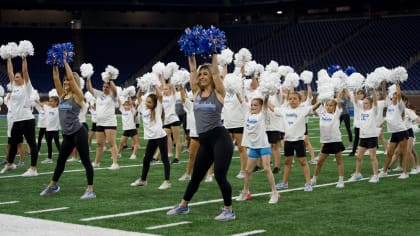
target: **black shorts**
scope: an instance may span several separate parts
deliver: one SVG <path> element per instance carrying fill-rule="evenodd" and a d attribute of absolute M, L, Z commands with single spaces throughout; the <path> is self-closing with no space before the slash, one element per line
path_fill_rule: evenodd
<path fill-rule="evenodd" d="M 23 143 L 23 137 L 22 135 L 18 141 L 18 143 Z M 8 137 L 8 144 L 11 144 L 11 137 Z"/>
<path fill-rule="evenodd" d="M 266 131 L 266 134 L 268 138 L 268 142 L 271 144 L 275 144 L 279 142 L 280 140 L 284 139 L 284 132 L 276 131 Z"/>
<path fill-rule="evenodd" d="M 199 141 L 199 137 L 191 137 L 189 138 L 197 141 Z"/>
<path fill-rule="evenodd" d="M 409 138 L 409 135 L 407 130 L 403 131 L 394 133 L 391 134 L 391 137 L 390 142 L 396 143 L 400 143 L 399 142 Z"/>
<path fill-rule="evenodd" d="M 414 138 L 414 133 L 412 128 L 411 128 L 407 130 L 408 134 L 409 137 Z"/>
<path fill-rule="evenodd" d="M 180 126 L 181 122 L 180 124 L 180 121 L 175 121 L 175 122 L 165 125 L 163 125 L 164 130 L 165 129 L 169 129 L 174 126 Z"/>
<path fill-rule="evenodd" d="M 299 158 L 306 157 L 306 149 L 305 145 L 304 140 L 301 140 L 297 141 L 285 141 L 284 146 L 284 156 L 287 157 L 294 156 L 295 150 L 296 152 L 296 156 Z"/>
<path fill-rule="evenodd" d="M 244 127 L 243 129 L 243 127 L 239 127 L 237 128 L 233 128 L 227 129 L 229 133 L 234 134 L 243 134 Z"/>
<path fill-rule="evenodd" d="M 96 126 L 96 132 L 104 132 L 104 131 L 109 129 L 114 130 L 118 129 L 117 128 L 116 126 Z"/>
<path fill-rule="evenodd" d="M 96 124 L 97 123 L 92 123 L 92 126 L 91 131 L 96 132 L 97 129 Z"/>
<path fill-rule="evenodd" d="M 368 138 L 360 138 L 359 145 L 361 147 L 369 149 L 372 148 L 377 148 L 378 144 L 378 138 L 376 137 L 372 137 Z"/>
<path fill-rule="evenodd" d="M 341 152 L 345 150 L 345 148 L 342 142 L 333 142 L 331 143 L 326 143 L 322 144 L 322 148 L 321 153 L 328 154 L 336 154 Z"/>
<path fill-rule="evenodd" d="M 123 136 L 130 137 L 132 137 L 138 134 L 137 131 L 137 129 L 132 129 L 130 130 L 124 130 L 123 132 Z"/>
<path fill-rule="evenodd" d="M 136 128 L 139 128 L 140 126 L 140 124 L 136 124 Z"/>
<path fill-rule="evenodd" d="M 305 131 L 304 135 L 308 135 L 308 123 L 305 123 Z"/>

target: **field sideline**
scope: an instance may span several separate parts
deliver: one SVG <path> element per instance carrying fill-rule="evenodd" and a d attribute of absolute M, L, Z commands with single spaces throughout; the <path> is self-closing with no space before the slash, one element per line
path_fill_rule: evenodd
<path fill-rule="evenodd" d="M 141 170 L 141 162 L 144 149 L 138 151 L 137 160 L 129 160 L 130 150 L 124 150 L 123 157 L 119 161 L 121 170 L 111 171 L 105 168 L 111 165 L 110 151 L 105 152 L 101 162 L 101 168 L 95 170 L 95 189 L 97 193 L 97 199 L 85 201 L 78 199 L 85 189 L 86 181 L 83 166 L 77 162 L 67 163 L 66 170 L 59 182 L 61 189 L 55 196 L 41 198 L 39 194 L 51 178 L 55 164 L 40 164 L 46 157 L 46 144 L 43 143 L 38 166 L 39 177 L 26 178 L 19 176 L 28 168 L 29 158 L 25 159 L 25 166 L 0 176 L 0 226 L 4 235 L 21 235 L 25 232 L 34 235 L 72 235 L 200 235 L 381 235 L 419 235 L 418 214 L 420 207 L 418 203 L 420 192 L 419 184 L 420 175 L 410 175 L 410 179 L 402 180 L 396 179 L 400 172 L 391 172 L 389 177 L 381 179 L 380 184 L 371 184 L 367 182 L 372 173 L 369 157 L 364 158 L 362 173 L 365 178 L 359 182 L 346 184 L 344 189 L 336 189 L 337 168 L 332 156 L 326 161 L 313 192 L 303 192 L 304 180 L 301 167 L 296 163 L 292 170 L 289 181 L 289 189 L 281 191 L 282 197 L 277 205 L 268 205 L 269 189 L 264 172 L 258 172 L 253 175 L 251 186 L 252 199 L 244 202 L 232 202 L 238 218 L 231 222 L 217 222 L 213 219 L 219 212 L 223 204 L 216 182 L 202 183 L 199 190 L 191 201 L 191 214 L 172 217 L 166 216 L 165 212 L 179 202 L 187 183 L 177 180 L 184 173 L 188 156 L 183 152 L 180 164 L 171 165 L 172 188 L 164 191 L 157 189 L 163 180 L 163 168 L 161 164 L 154 164 L 150 169 L 147 187 L 131 187 L 130 183 L 140 176 Z M 234 197 L 238 196 L 244 181 L 234 178 L 239 171 L 239 155 L 235 151 L 228 178 L 231 183 Z M 319 149 L 318 118 L 310 118 L 309 134 L 317 156 Z M 355 169 L 355 158 L 344 154 L 345 172 L 345 181 Z M 0 150 L 5 150 L 6 138 L 6 119 L 0 119 Z M 378 152 L 379 165 L 381 168 L 385 159 L 381 145 Z M 16 216 L 31 217 L 27 222 Z M 282 174 L 276 174 L 275 178 L 277 183 L 281 178 Z M 316 166 L 310 165 L 311 176 Z M 347 147 L 347 136 L 343 135 L 344 143 Z M 5 151 L 0 151 L 0 158 L 4 158 Z M 91 161 L 95 153 L 91 150 Z M 416 151 L 420 150 L 416 143 Z M 34 219 L 42 219 L 41 223 Z M 38 227 L 45 223 L 46 227 Z M 341 133 L 346 134 L 343 128 Z"/>

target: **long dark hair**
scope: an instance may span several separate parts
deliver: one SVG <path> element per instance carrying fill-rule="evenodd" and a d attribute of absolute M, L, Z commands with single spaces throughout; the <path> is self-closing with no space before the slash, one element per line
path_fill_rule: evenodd
<path fill-rule="evenodd" d="M 147 96 L 151 99 L 153 103 L 153 107 L 151 109 L 151 115 L 150 119 L 152 122 L 155 121 L 156 117 L 156 111 L 155 111 L 157 104 L 158 100 L 158 96 L 155 94 L 150 94 Z M 164 119 L 164 112 L 162 108 L 162 113 L 161 118 L 163 122 Z"/>

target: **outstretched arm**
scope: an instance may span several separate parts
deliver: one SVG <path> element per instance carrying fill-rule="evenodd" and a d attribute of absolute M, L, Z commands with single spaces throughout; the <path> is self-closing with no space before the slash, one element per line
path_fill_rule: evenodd
<path fill-rule="evenodd" d="M 7 71 L 10 83 L 12 84 L 12 83 L 14 79 L 14 73 L 12 60 L 13 59 L 9 58 L 7 60 Z"/>
<path fill-rule="evenodd" d="M 66 69 L 66 75 L 69 81 L 69 83 L 75 98 L 75 100 L 81 107 L 83 104 L 84 100 L 84 96 L 80 88 L 76 82 L 74 77 L 73 74 L 72 70 L 67 62 L 68 61 L 64 61 L 65 71 Z"/>
<path fill-rule="evenodd" d="M 59 76 L 59 71 L 58 66 L 54 65 L 53 68 L 53 79 L 54 85 L 58 94 L 59 97 L 62 97 L 64 94 L 64 90 L 60 81 Z"/>
<path fill-rule="evenodd" d="M 222 79 L 220 78 L 220 74 L 219 70 L 218 65 L 217 53 L 213 53 L 212 58 L 212 75 L 215 86 L 215 89 L 218 94 L 222 97 L 224 98 L 226 94 L 226 92 Z"/>
<path fill-rule="evenodd" d="M 22 70 L 23 78 L 26 84 L 29 82 L 29 75 L 28 70 L 27 61 L 26 57 L 23 57 L 22 60 Z"/>
<path fill-rule="evenodd" d="M 110 81 L 109 85 L 110 83 L 110 88 L 113 95 L 116 100 L 117 97 L 117 90 L 115 85 L 113 81 L 111 79 Z"/>
<path fill-rule="evenodd" d="M 188 59 L 190 70 L 190 82 L 191 88 L 194 94 L 196 94 L 197 93 L 199 89 L 198 82 L 198 76 L 196 62 L 195 56 L 189 56 Z"/>

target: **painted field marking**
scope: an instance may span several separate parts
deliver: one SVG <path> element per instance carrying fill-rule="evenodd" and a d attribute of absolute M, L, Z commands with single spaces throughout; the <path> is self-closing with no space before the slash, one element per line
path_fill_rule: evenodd
<path fill-rule="evenodd" d="M 151 230 L 165 228 L 172 227 L 185 224 L 189 224 L 193 222 L 187 221 L 182 221 L 180 222 L 175 223 L 160 225 L 147 227 L 144 229 Z"/>
<path fill-rule="evenodd" d="M 245 236 L 259 234 L 264 233 L 267 231 L 265 230 L 252 230 L 254 231 L 250 231 L 236 234 L 232 235 L 233 236 Z"/>
<path fill-rule="evenodd" d="M 133 215 L 137 215 L 155 212 L 162 211 L 166 211 L 171 209 L 175 206 L 171 205 L 173 206 L 168 206 L 164 207 L 148 209 L 128 212 L 113 214 L 93 217 L 85 218 L 80 219 L 80 221 L 93 221 L 113 218 L 130 216 Z M 206 205 L 206 204 L 222 202 L 224 200 L 222 199 L 214 199 L 212 200 L 204 201 L 192 203 L 189 204 L 189 206 L 193 206 Z M 281 193 L 297 191 L 300 191 L 304 189 L 304 187 L 298 187 L 300 188 L 287 189 L 279 191 L 277 192 Z M 336 183 L 338 182 L 334 182 L 330 183 L 323 184 L 317 185 L 315 185 L 314 188 L 319 188 L 334 185 L 338 184 Z M 266 193 L 261 193 L 251 194 L 254 196 L 258 196 L 269 195 L 272 193 L 270 192 L 264 192 Z M 388 177 L 397 176 L 401 174 L 391 174 L 387 176 Z M 360 181 L 367 180 L 371 178 L 364 178 L 360 180 Z M 344 181 L 344 183 L 349 183 L 349 181 Z M 238 196 L 232 198 L 236 200 Z"/>
<path fill-rule="evenodd" d="M 19 203 L 19 201 L 11 201 L 7 202 L 0 202 L 0 205 L 13 204 Z"/>
<path fill-rule="evenodd" d="M 55 208 L 40 210 L 35 211 L 31 211 L 23 212 L 27 214 L 32 214 L 43 213 L 48 212 L 59 211 L 69 209 L 69 207 L 63 207 L 59 208 Z"/>

